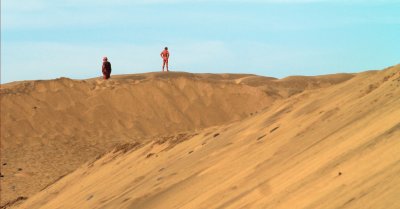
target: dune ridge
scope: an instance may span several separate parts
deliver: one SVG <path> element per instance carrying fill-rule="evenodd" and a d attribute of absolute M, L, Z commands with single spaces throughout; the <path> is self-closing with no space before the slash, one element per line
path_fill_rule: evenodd
<path fill-rule="evenodd" d="M 113 136 L 95 133 L 91 142 L 85 135 L 85 146 L 104 148 L 84 157 L 78 155 L 82 147 L 74 147 L 62 141 L 59 135 L 53 147 L 70 148 L 80 157 L 75 166 L 63 165 L 71 170 L 99 153 L 125 142 L 112 152 L 100 157 L 97 161 L 83 165 L 79 169 L 30 198 L 20 208 L 50 208 L 54 207 L 69 208 L 73 207 L 90 208 L 112 207 L 123 208 L 260 208 L 286 208 L 294 203 L 297 208 L 334 208 L 343 203 L 353 190 L 367 191 L 373 187 L 357 187 L 350 183 L 356 176 L 350 176 L 345 183 L 352 185 L 343 191 L 343 198 L 329 199 L 328 194 L 339 192 L 337 183 L 325 190 L 324 197 L 314 191 L 316 198 L 311 198 L 307 201 L 298 201 L 305 189 L 305 185 L 313 187 L 328 182 L 327 171 L 343 177 L 348 170 L 338 171 L 329 158 L 336 155 L 335 162 L 347 165 L 361 160 L 353 158 L 365 149 L 366 144 L 374 144 L 379 139 L 368 137 L 355 143 L 360 136 L 351 129 L 357 128 L 364 134 L 376 131 L 383 134 L 379 138 L 391 142 L 372 149 L 374 154 L 366 154 L 365 159 L 370 160 L 385 148 L 389 148 L 385 156 L 394 168 L 389 172 L 389 166 L 376 168 L 365 166 L 361 169 L 374 168 L 372 173 L 383 172 L 383 176 L 372 181 L 390 179 L 395 182 L 399 180 L 392 175 L 397 171 L 396 158 L 392 155 L 398 146 L 392 139 L 398 137 L 398 128 L 396 117 L 389 117 L 388 111 L 398 114 L 399 101 L 394 95 L 398 94 L 399 66 L 381 71 L 374 71 L 357 74 L 345 74 L 311 77 L 298 76 L 279 79 L 249 75 L 225 75 L 176 73 L 167 76 L 156 73 L 118 76 L 108 83 L 93 79 L 82 81 L 73 81 L 63 78 L 56 81 L 44 81 L 59 93 L 66 90 L 56 85 L 70 87 L 90 83 L 89 87 L 78 93 L 97 90 L 100 96 L 93 100 L 93 95 L 80 97 L 103 103 L 100 98 L 111 98 L 117 105 L 104 119 L 124 117 L 115 114 L 118 104 L 132 104 L 133 100 L 119 99 L 106 91 L 118 91 L 127 96 L 123 86 L 143 85 L 142 92 L 150 88 L 152 92 L 167 88 L 166 95 L 178 92 L 174 97 L 181 97 L 186 89 L 188 100 L 178 102 L 193 107 L 193 101 L 201 100 L 202 106 L 196 107 L 203 113 L 193 116 L 193 120 L 184 120 L 178 116 L 177 123 L 186 125 L 182 129 L 173 126 L 151 135 L 160 127 L 149 128 L 148 132 L 129 130 L 126 134 L 134 132 L 129 138 L 121 134 L 128 128 L 116 123 Z M 2 107 L 4 95 L 32 90 L 29 97 L 40 91 L 36 84 L 16 83 L 2 89 Z M 375 128 L 371 120 L 375 117 L 392 126 Z M 9 140 L 4 147 L 3 126 L 2 122 L 2 151 L 14 146 Z M 204 112 L 204 107 L 217 108 L 211 105 L 218 105 L 218 114 Z M 340 143 L 342 150 L 328 147 L 335 145 L 336 139 L 349 138 Z M 385 197 L 395 196 L 396 188 L 385 183 L 390 190 Z M 68 108 L 55 104 L 56 112 L 65 113 Z M 45 183 L 51 183 L 50 179 L 46 179 L 30 193 L 35 193 Z M 357 205 L 359 196 L 355 197 L 347 205 Z M 162 108 L 161 115 L 177 106 Z M 195 123 L 200 116 L 206 116 L 203 123 Z M 61 176 L 59 172 L 52 175 L 52 182 Z M 57 163 L 73 158 L 64 155 Z M 139 96 L 148 101 L 151 95 L 143 94 Z M 160 122 L 170 119 L 172 115 L 166 115 Z M 310 160 L 319 170 L 307 165 Z M 72 197 L 78 205 L 68 204 Z M 371 179 L 361 175 L 361 182 Z M 349 157 L 338 158 L 346 151 Z M 325 201 L 332 202 L 332 206 L 321 204 Z M 78 97 L 74 96 L 61 96 L 57 99 Z M 191 101 L 192 94 L 201 94 Z M 167 169 L 171 175 L 160 174 Z M 318 149 L 329 152 L 324 156 Z M 323 159 L 313 162 L 313 157 Z M 16 133 L 7 133 L 15 138 Z M 105 179 L 102 185 L 95 184 Z M 214 118 L 224 118 L 216 122 Z M 145 128 L 155 124 L 150 122 Z M 147 130 L 139 125 L 139 130 Z M 33 177 L 25 175 L 25 180 Z M 265 175 L 268 169 L 272 174 Z M 113 188 L 108 191 L 102 191 L 106 188 Z M 359 111 L 358 106 L 366 108 Z M 46 92 L 47 97 L 54 96 Z M 154 91 L 153 86 L 160 87 Z M 119 139 L 115 140 L 116 132 Z M 64 121 L 66 116 L 60 116 Z M 229 93 L 226 97 L 220 96 Z M 238 100 L 225 100 L 234 98 Z"/>
<path fill-rule="evenodd" d="M 288 82 L 273 78 L 246 74 L 195 74 L 181 72 L 153 73 L 114 76 L 108 82 L 97 78 L 85 80 L 73 80 L 66 78 L 51 80 L 15 82 L 1 85 L 1 164 L 8 164 L 1 167 L 2 179 L 1 204 L 23 197 L 29 197 L 60 177 L 74 170 L 83 163 L 107 151 L 120 144 L 131 142 L 144 142 L 158 136 L 171 136 L 232 122 L 248 117 L 266 108 L 276 100 L 283 99 L 308 89 L 320 88 L 342 82 L 354 76 L 350 74 L 331 75 L 340 78 L 335 80 L 323 80 L 316 77 L 304 77 L 300 87 L 288 85 Z"/>
<path fill-rule="evenodd" d="M 255 115 L 229 124 L 207 128 L 179 140 L 173 137 L 144 142 L 140 145 L 131 146 L 126 149 L 119 148 L 95 161 L 84 165 L 69 175 L 30 198 L 18 208 L 189 208 L 394 208 L 399 208 L 400 173 L 400 103 L 400 65 L 381 71 L 360 73 L 348 81 L 326 88 L 309 90 L 284 100 L 277 101 L 270 107 Z"/>

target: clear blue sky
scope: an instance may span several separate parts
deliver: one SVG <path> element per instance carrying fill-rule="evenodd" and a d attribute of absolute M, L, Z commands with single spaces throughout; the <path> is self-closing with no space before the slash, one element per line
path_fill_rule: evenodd
<path fill-rule="evenodd" d="M 164 46 L 169 46 L 171 55 L 170 68 L 177 71 L 221 73 L 250 73 L 281 78 L 290 75 L 311 75 L 379 69 L 400 63 L 400 0 L 377 0 L 373 1 L 351 0 L 246 0 L 118 0 L 108 1 L 86 0 L 1 0 L 1 82 L 5 83 L 17 80 L 48 79 L 64 76 L 79 79 L 100 76 L 101 60 L 102 56 L 108 56 L 113 66 L 113 74 L 126 74 L 161 70 L 161 59 L 159 55 Z"/>

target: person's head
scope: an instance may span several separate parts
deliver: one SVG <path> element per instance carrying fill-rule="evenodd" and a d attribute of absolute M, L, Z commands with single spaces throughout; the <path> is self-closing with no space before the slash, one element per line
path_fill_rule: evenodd
<path fill-rule="evenodd" d="M 166 50 L 168 50 L 168 47 L 163 48 Z"/>
<path fill-rule="evenodd" d="M 108 58 L 107 57 L 103 57 L 103 62 L 109 61 L 108 60 Z"/>

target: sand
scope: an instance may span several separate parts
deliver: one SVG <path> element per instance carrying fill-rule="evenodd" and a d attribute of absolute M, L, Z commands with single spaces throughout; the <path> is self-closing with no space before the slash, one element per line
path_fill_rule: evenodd
<path fill-rule="evenodd" d="M 248 75 L 229 75 L 174 73 L 167 74 L 157 73 L 117 76 L 107 82 L 94 79 L 77 81 L 64 78 L 50 81 L 31 81 L 2 85 L 1 104 L 1 162 L 8 164 L 2 167 L 2 205 L 21 197 L 25 197 L 12 206 L 22 208 L 400 208 L 400 179 L 397 174 L 400 168 L 400 65 L 380 71 L 370 71 L 357 74 L 342 74 L 312 77 L 296 76 L 280 79 Z"/>

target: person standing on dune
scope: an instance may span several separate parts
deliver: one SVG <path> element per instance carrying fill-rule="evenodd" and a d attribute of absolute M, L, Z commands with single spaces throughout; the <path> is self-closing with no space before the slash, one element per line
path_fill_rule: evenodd
<path fill-rule="evenodd" d="M 165 47 L 163 51 L 162 51 L 160 55 L 163 60 L 162 72 L 163 71 L 164 73 L 164 68 L 166 64 L 166 71 L 169 72 L 168 68 L 168 64 L 169 54 L 168 47 Z"/>
<path fill-rule="evenodd" d="M 107 57 L 103 57 L 103 61 L 102 70 L 104 80 L 106 80 L 110 78 L 111 70 L 111 64 L 112 63 L 108 62 L 108 58 Z"/>

